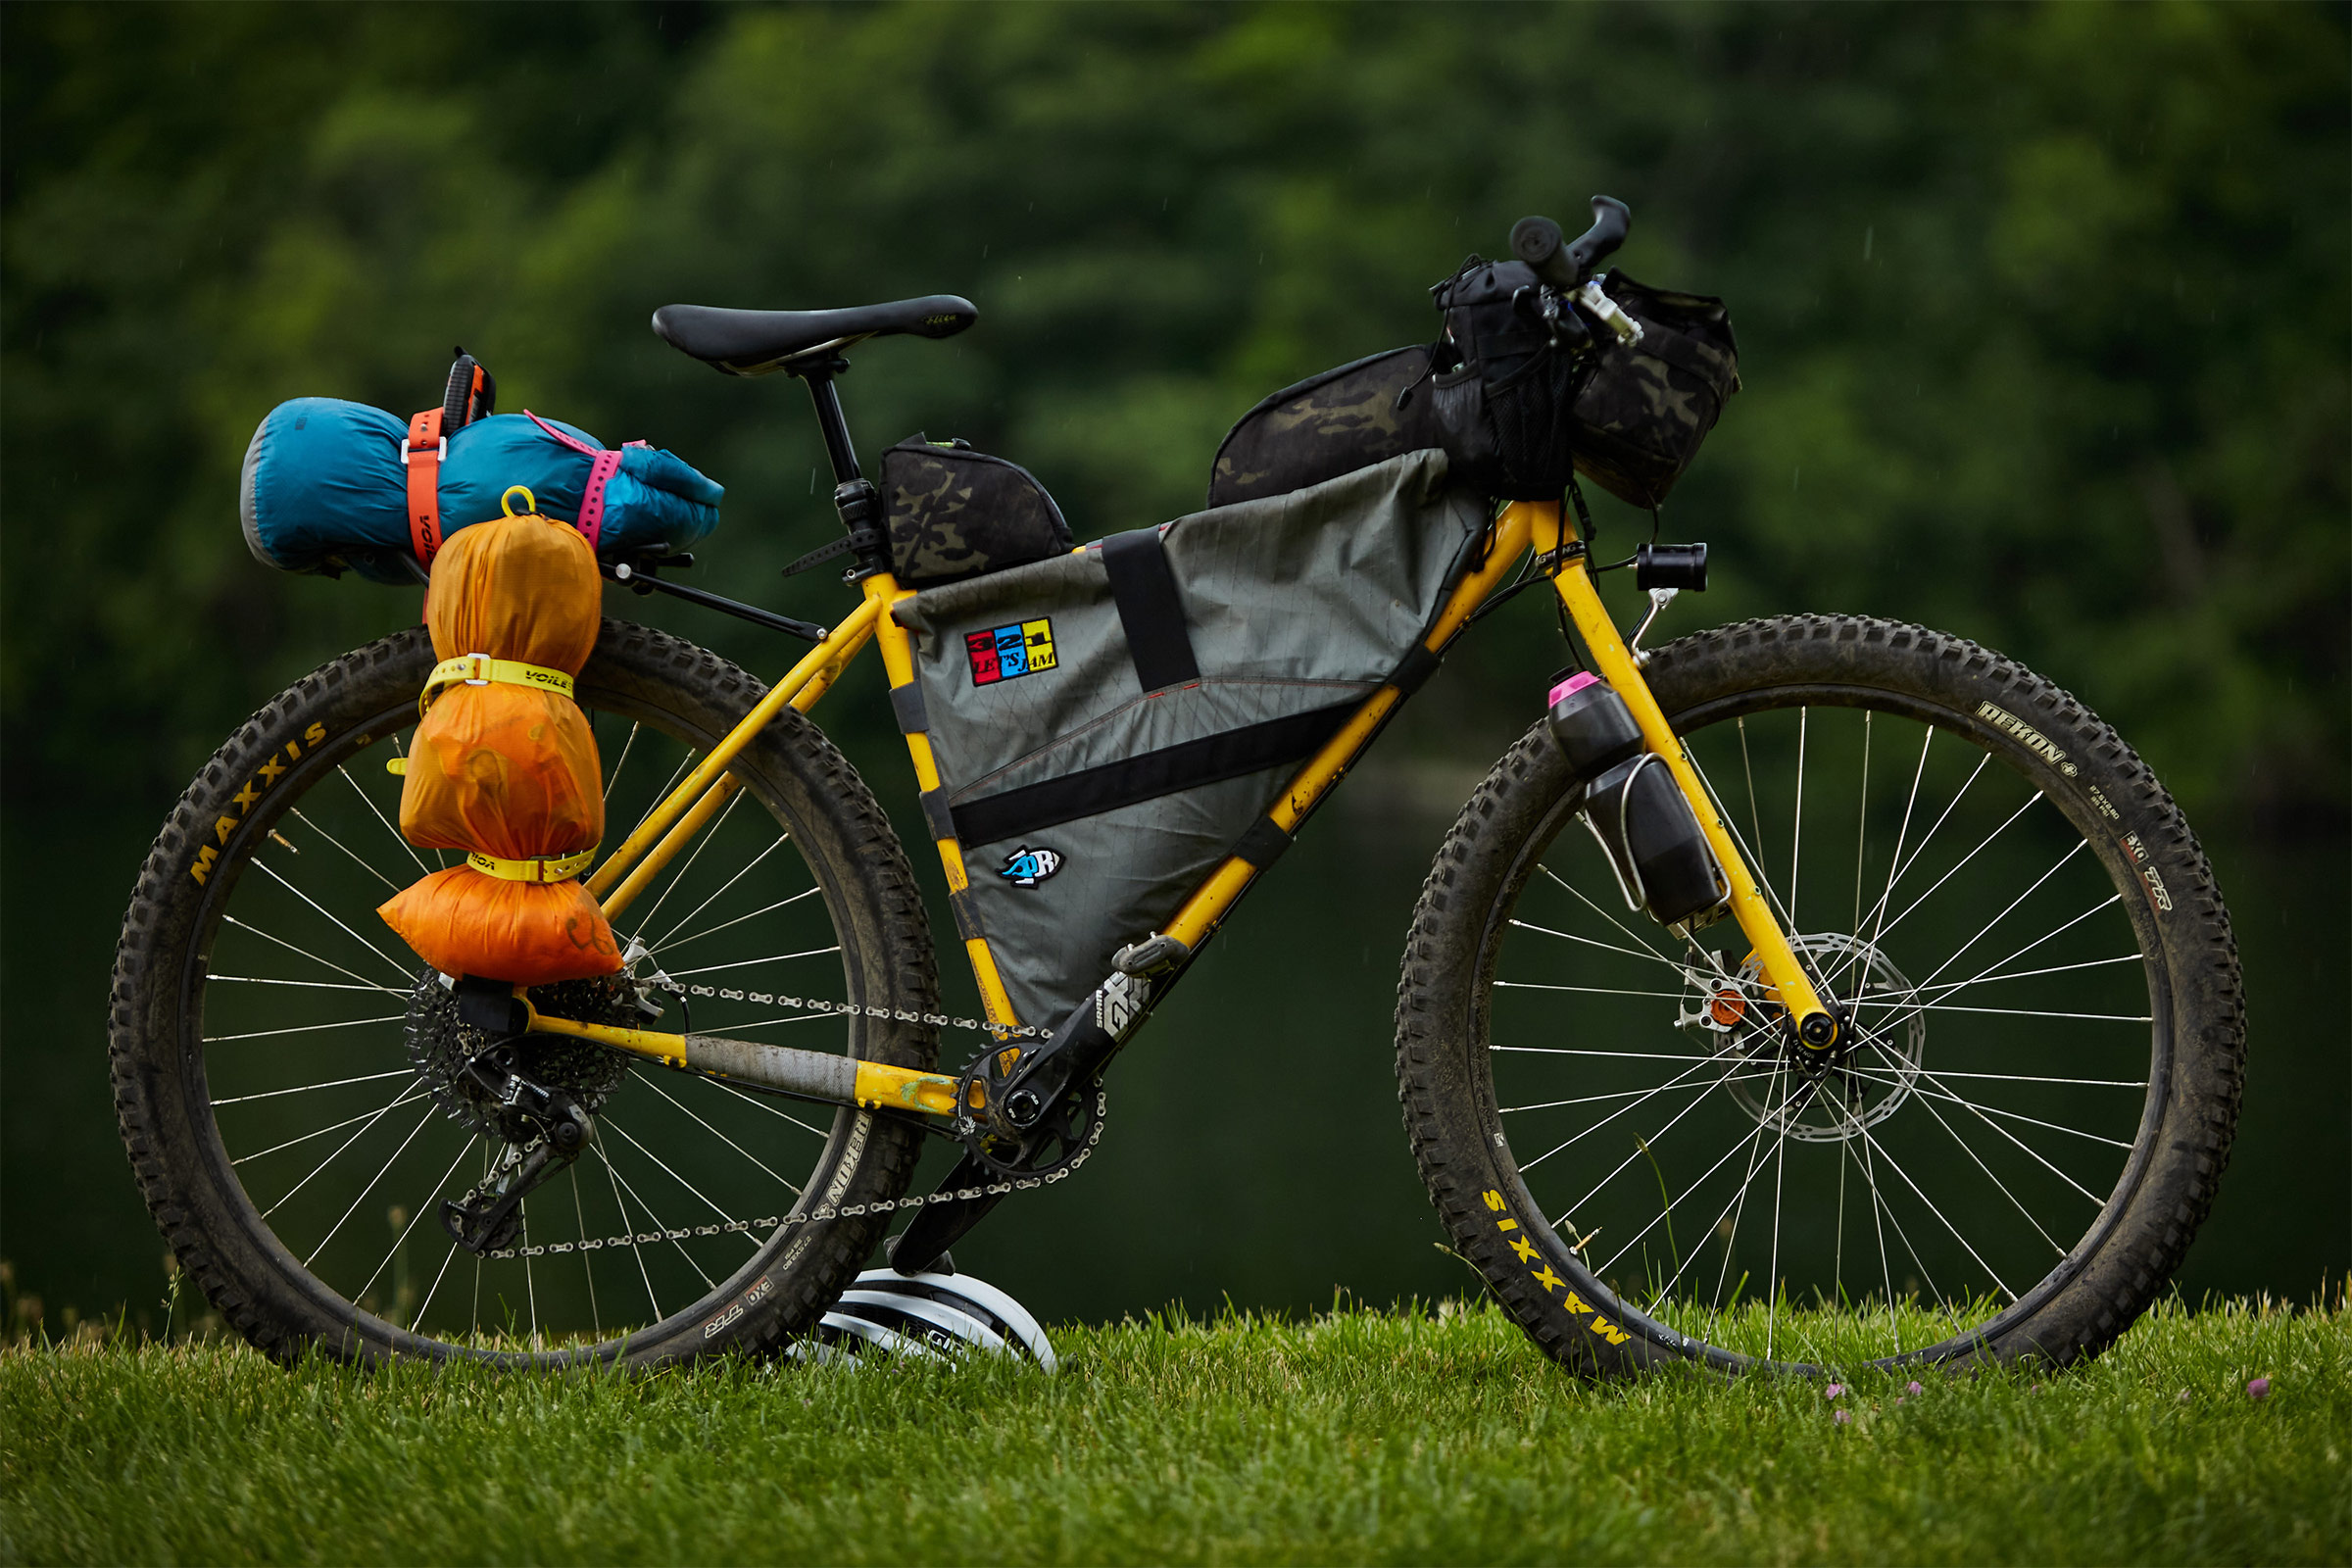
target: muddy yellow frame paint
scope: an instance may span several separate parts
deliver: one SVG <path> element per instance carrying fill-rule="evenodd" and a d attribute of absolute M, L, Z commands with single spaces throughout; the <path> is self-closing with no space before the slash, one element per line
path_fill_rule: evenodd
<path fill-rule="evenodd" d="M 611 916 L 636 897 L 714 814 L 737 786 L 725 769 L 786 706 L 805 712 L 827 691 L 869 640 L 879 644 L 891 687 L 904 688 L 915 680 L 911 639 L 890 612 L 911 593 L 886 573 L 864 579 L 859 608 L 793 667 L 586 881 Z M 1731 911 L 1754 950 L 1766 982 L 1800 1024 L 1827 1011 L 1678 738 L 1674 734 L 1598 595 L 1589 564 L 1580 555 L 1551 574 L 1553 587 L 1605 682 L 1627 702 L 1649 749 L 1662 759 L 1690 804 L 1730 885 Z M 1485 560 L 1459 583 L 1423 641 L 1429 652 L 1441 652 L 1529 553 L 1551 557 L 1576 539 L 1556 503 L 1512 503 L 1496 518 Z M 1361 756 L 1403 697 L 1394 685 L 1383 685 L 1299 771 L 1267 813 L 1286 832 L 1294 830 Z M 1213 932 L 1258 872 L 1247 860 L 1230 857 L 1205 879 L 1171 919 L 1164 933 L 1196 948 Z M 975 935 L 964 943 L 992 1025 L 1019 1027 L 987 942 Z M 548 1020 L 546 1026 L 670 1061 L 662 1051 L 615 1037 L 683 1043 L 683 1038 Z M 906 736 L 919 790 L 935 790 L 942 782 L 926 734 Z M 952 896 L 966 889 L 960 845 L 951 838 L 936 845 Z M 863 1103 L 865 1065 L 859 1065 L 859 1100 Z M 954 1111 L 952 1078 L 944 1110 Z"/>
<path fill-rule="evenodd" d="M 857 1062 L 853 1097 L 861 1107 L 906 1109 L 951 1118 L 956 1114 L 957 1076 L 860 1060 Z M 688 1063 L 687 1036 L 589 1023 L 551 1016 L 530 1008 L 528 1030 L 589 1040 L 682 1070 Z"/>

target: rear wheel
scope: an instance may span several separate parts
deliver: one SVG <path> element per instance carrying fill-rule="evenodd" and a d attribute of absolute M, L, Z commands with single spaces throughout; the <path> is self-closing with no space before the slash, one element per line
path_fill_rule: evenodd
<path fill-rule="evenodd" d="M 1429 1189 L 1455 1241 L 1533 1338 L 1564 1362 L 1609 1372 L 1690 1357 L 1720 1365 L 1848 1365 L 2093 1354 L 2131 1323 L 2171 1276 L 2210 1204 L 2236 1119 L 2244 1052 L 2239 977 L 2229 922 L 2202 853 L 2164 789 L 2113 732 L 2060 690 L 1971 643 L 1860 617 L 1758 621 L 1689 638 L 1656 652 L 1646 675 L 1763 889 L 1827 996 L 1850 1011 L 1849 1045 L 1823 1063 L 1796 1047 L 1737 925 L 1727 918 L 1685 939 L 1627 907 L 1601 851 L 1578 818 L 1583 786 L 1540 725 L 1504 757 L 1465 807 L 1424 886 L 1399 989 L 1398 1066 L 1408 1131 Z"/>
<path fill-rule="evenodd" d="M 167 824 L 145 865 L 117 955 L 111 1054 L 121 1125 L 147 1200 L 185 1270 L 231 1324 L 271 1354 L 472 1356 L 535 1364 L 589 1360 L 649 1364 L 717 1350 L 760 1350 L 812 1326 L 878 1241 L 884 1214 L 787 1225 L 796 1211 L 898 1198 L 911 1178 L 920 1133 L 873 1113 L 785 1102 L 589 1046 L 533 1042 L 525 1070 L 592 1110 L 596 1134 L 577 1159 L 528 1196 L 488 1257 L 458 1246 L 441 1216 L 517 1155 L 529 1134 L 460 1070 L 481 1042 L 458 1022 L 447 992 L 373 911 L 396 891 L 456 857 L 409 846 L 397 832 L 400 782 L 384 765 L 405 753 L 433 653 L 421 629 L 394 636 L 327 665 L 264 708 L 206 766 Z M 921 1014 L 936 1011 L 936 973 L 921 906 L 903 851 L 864 785 L 814 726 L 788 709 L 730 770 L 744 788 L 617 921 L 617 935 L 678 982 L 716 994 L 668 1002 L 657 1029 L 694 1028 L 928 1068 L 938 1046 L 929 1026 L 812 1011 L 781 999 L 813 997 Z M 757 702 L 760 684 L 716 657 L 648 628 L 609 622 L 578 686 L 601 751 L 612 845 Z M 591 980 L 534 992 L 546 1010 L 636 1023 L 633 988 Z"/>

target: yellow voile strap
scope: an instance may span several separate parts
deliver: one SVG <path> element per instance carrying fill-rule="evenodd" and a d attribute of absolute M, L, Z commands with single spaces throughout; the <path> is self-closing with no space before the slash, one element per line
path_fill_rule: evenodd
<path fill-rule="evenodd" d="M 480 654 L 469 654 L 443 661 L 433 668 L 419 700 L 419 713 L 427 710 L 440 691 L 453 684 L 481 682 L 514 684 L 554 693 L 566 698 L 574 697 L 574 677 L 564 671 L 521 662 L 496 659 Z"/>
<path fill-rule="evenodd" d="M 575 878 L 593 862 L 598 847 L 593 846 L 588 850 L 567 857 L 510 859 L 475 852 L 468 854 L 466 863 L 472 869 L 504 880 L 530 883 L 554 883 Z"/>

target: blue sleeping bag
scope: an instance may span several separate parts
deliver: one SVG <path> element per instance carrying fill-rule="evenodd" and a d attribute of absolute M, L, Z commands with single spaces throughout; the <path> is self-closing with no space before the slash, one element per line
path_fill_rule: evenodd
<path fill-rule="evenodd" d="M 280 569 L 333 574 L 348 568 L 371 580 L 401 584 L 415 579 L 400 558 L 413 556 L 402 450 L 409 423 L 384 410 L 340 400 L 307 397 L 280 404 L 262 421 L 244 459 L 240 499 L 244 536 L 256 559 Z M 581 527 L 604 558 L 689 547 L 715 528 L 724 488 L 668 452 L 634 442 L 612 453 L 578 427 L 525 414 L 480 417 L 449 434 L 437 481 L 443 534 L 502 514 L 501 498 L 512 485 L 528 487 L 540 514 Z M 593 475 L 606 469 L 602 490 L 591 496 Z"/>

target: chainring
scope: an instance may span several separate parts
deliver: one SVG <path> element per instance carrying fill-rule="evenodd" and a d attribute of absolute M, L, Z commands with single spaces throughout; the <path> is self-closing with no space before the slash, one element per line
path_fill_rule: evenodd
<path fill-rule="evenodd" d="M 995 1118 L 964 1114 L 956 1120 L 956 1133 L 971 1155 L 1002 1176 L 1012 1178 L 1050 1178 L 1082 1163 L 1100 1138 L 1107 1101 L 1099 1076 L 1071 1087 L 1025 1131 L 1017 1133 L 995 1124 Z M 974 1103 L 977 1088 L 981 1103 L 993 1106 L 1019 1055 L 1017 1049 L 998 1048 L 980 1054 L 958 1077 L 957 1103 L 967 1108 Z"/>

